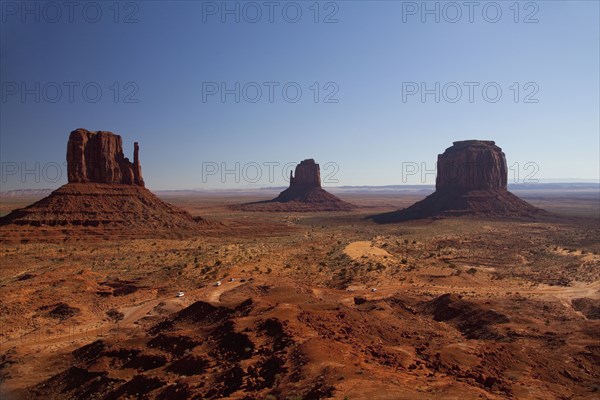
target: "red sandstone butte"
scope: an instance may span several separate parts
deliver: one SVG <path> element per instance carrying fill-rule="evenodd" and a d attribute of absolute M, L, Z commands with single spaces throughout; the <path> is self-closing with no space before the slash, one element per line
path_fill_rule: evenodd
<path fill-rule="evenodd" d="M 245 211 L 344 211 L 353 209 L 355 206 L 342 200 L 325 190 L 321 187 L 320 170 L 319 164 L 312 159 L 306 159 L 296 166 L 294 174 L 290 171 L 290 184 L 289 188 L 280 193 L 279 196 L 272 200 L 260 202 L 244 204 L 238 207 Z"/>
<path fill-rule="evenodd" d="M 121 136 L 105 131 L 92 132 L 81 128 L 71 132 L 67 147 L 68 183 L 85 183 L 89 182 L 113 184 L 132 184 L 144 187 L 139 158 L 139 146 L 137 142 L 134 143 L 134 160 L 132 164 L 124 155 Z"/>
<path fill-rule="evenodd" d="M 40 227 L 65 227 L 74 233 L 74 228 L 99 228 L 112 232 L 119 232 L 126 229 L 130 235 L 153 233 L 161 231 L 176 234 L 183 231 L 195 231 L 207 222 L 199 217 L 194 217 L 187 212 L 161 200 L 145 187 L 141 172 L 138 143 L 134 143 L 134 162 L 130 162 L 123 154 L 121 136 L 105 131 L 93 132 L 78 128 L 70 134 L 67 146 L 68 183 L 62 186 L 43 199 L 29 206 L 14 211 L 0 219 L 0 225 Z"/>
<path fill-rule="evenodd" d="M 530 216 L 544 212 L 524 201 L 507 190 L 507 165 L 505 155 L 500 147 L 496 146 L 494 141 L 474 140 L 455 141 L 452 146 L 447 148 L 443 154 L 438 155 L 436 186 L 436 191 L 424 199 L 405 209 L 389 213 L 376 215 L 371 217 L 374 221 L 382 223 L 441 216 L 462 215 L 513 216 L 517 217 Z"/>

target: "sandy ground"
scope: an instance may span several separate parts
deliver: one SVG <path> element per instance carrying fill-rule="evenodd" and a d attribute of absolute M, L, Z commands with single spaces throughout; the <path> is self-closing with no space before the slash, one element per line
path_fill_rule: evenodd
<path fill-rule="evenodd" d="M 371 242 L 367 241 L 359 241 L 348 244 L 344 250 L 344 253 L 348 255 L 352 259 L 356 260 L 360 258 L 375 257 L 391 257 L 391 255 L 386 251 L 380 248 L 373 246 Z"/>

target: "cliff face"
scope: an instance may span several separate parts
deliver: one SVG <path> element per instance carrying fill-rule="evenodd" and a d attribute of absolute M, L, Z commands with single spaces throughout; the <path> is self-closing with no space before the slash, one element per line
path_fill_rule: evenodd
<path fill-rule="evenodd" d="M 446 149 L 443 154 L 438 155 L 436 187 L 437 191 L 452 191 L 465 192 L 473 190 L 507 190 L 507 169 L 506 158 L 500 147 L 496 146 L 494 141 L 466 140 L 453 142 L 453 146 Z"/>
<path fill-rule="evenodd" d="M 296 166 L 294 175 L 290 174 L 290 188 L 300 187 L 309 188 L 321 188 L 320 169 L 319 164 L 315 163 L 314 159 L 306 159 Z"/>
<path fill-rule="evenodd" d="M 81 128 L 71 132 L 67 146 L 68 183 L 88 183 L 129 184 L 144 187 L 144 183 L 139 158 L 139 144 L 134 142 L 134 163 L 130 162 L 123 154 L 122 141 L 121 136 L 105 131 L 92 132 Z"/>

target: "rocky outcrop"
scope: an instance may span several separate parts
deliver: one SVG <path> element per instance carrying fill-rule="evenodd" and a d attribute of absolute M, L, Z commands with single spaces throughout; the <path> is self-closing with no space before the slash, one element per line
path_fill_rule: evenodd
<path fill-rule="evenodd" d="M 245 211 L 341 211 L 354 209 L 355 206 L 342 200 L 321 188 L 320 167 L 313 159 L 306 159 L 296 166 L 294 174 L 290 171 L 290 184 L 289 188 L 280 193 L 275 199 L 267 201 L 243 204 L 239 206 L 233 206 Z"/>
<path fill-rule="evenodd" d="M 145 187 L 141 172 L 138 143 L 134 143 L 134 160 L 132 164 L 123 154 L 121 137 L 112 133 L 103 131 L 91 132 L 84 129 L 79 129 L 71 132 L 67 147 L 68 177 L 69 183 L 59 188 L 43 199 L 27 207 L 19 209 L 0 219 L 0 226 L 49 227 L 56 227 L 70 235 L 86 234 L 92 228 L 92 236 L 102 233 L 109 235 L 123 235 L 127 237 L 176 235 L 197 232 L 210 224 L 200 217 L 194 217 L 187 212 L 161 200 Z"/>
<path fill-rule="evenodd" d="M 70 133 L 67 149 L 67 159 L 68 179 L 69 183 L 85 183 L 130 184 L 144 187 L 139 156 L 139 146 L 137 142 L 134 143 L 134 163 L 124 156 L 121 136 L 105 131 L 94 132 L 83 129 L 78 129 Z"/>
<path fill-rule="evenodd" d="M 515 216 L 531 216 L 544 212 L 507 191 L 507 165 L 505 156 L 501 148 L 495 145 L 494 141 L 472 140 L 454 142 L 452 147 L 447 148 L 443 154 L 438 155 L 436 186 L 436 191 L 424 199 L 405 209 L 389 213 L 376 215 L 371 217 L 374 221 L 382 223 L 441 216 L 462 215 Z"/>

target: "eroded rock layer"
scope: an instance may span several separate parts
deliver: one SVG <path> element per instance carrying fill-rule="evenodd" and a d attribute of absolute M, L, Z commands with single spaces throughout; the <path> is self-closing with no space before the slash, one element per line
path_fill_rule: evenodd
<path fill-rule="evenodd" d="M 147 189 L 134 185 L 86 183 L 69 183 L 59 188 L 43 199 L 27 207 L 12 212 L 1 220 L 0 225 L 10 224 L 35 226 L 92 227 L 154 229 L 186 228 L 191 229 L 198 227 L 198 222 L 203 220 L 199 218 L 194 218 L 187 212 L 161 200 Z"/>

